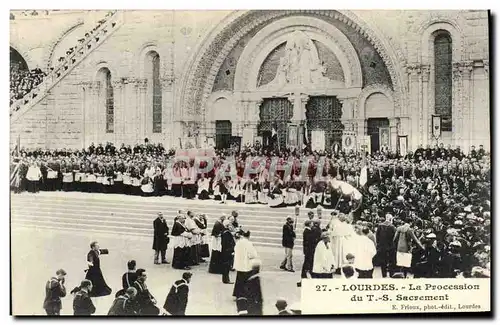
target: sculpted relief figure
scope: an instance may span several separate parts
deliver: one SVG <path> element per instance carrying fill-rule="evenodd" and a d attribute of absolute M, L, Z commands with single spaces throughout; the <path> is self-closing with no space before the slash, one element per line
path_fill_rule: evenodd
<path fill-rule="evenodd" d="M 303 31 L 296 31 L 292 33 L 287 41 L 284 56 L 280 60 L 280 64 L 276 75 L 269 85 L 275 85 L 284 86 L 288 84 L 297 85 L 303 85 L 329 82 L 330 80 L 324 76 L 325 69 L 320 62 L 318 56 L 315 46 L 311 39 Z"/>

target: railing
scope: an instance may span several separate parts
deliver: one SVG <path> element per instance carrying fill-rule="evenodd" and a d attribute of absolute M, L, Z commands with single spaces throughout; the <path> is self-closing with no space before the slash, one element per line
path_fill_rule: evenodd
<path fill-rule="evenodd" d="M 12 115 L 21 110 L 25 111 L 43 99 L 47 93 L 90 53 L 101 44 L 103 43 L 104 39 L 110 36 L 118 27 L 122 21 L 123 23 L 122 14 L 118 14 L 118 11 L 114 11 L 103 24 L 98 27 L 93 33 L 89 32 L 87 37 L 82 40 L 75 50 L 58 63 L 58 66 L 53 69 L 44 79 L 41 83 L 34 88 L 22 98 L 14 102 L 10 108 L 10 112 L 11 120 L 16 119 L 22 114 L 16 114 L 16 118 Z"/>

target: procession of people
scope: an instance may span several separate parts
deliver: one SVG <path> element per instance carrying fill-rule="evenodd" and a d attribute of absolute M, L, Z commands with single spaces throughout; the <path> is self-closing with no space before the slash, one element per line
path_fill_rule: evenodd
<path fill-rule="evenodd" d="M 248 148 L 236 153 L 236 170 L 224 170 L 224 152 L 217 152 L 213 158 L 216 162 L 214 170 L 197 174 L 191 162 L 181 162 L 168 169 L 168 162 L 176 160 L 175 152 L 166 153 L 162 146 L 149 144 L 117 150 L 109 142 L 106 147 L 98 146 L 85 151 L 28 152 L 22 151 L 13 168 L 18 171 L 12 179 L 15 191 L 60 190 L 99 191 L 106 193 L 138 194 L 142 191 L 159 195 L 183 196 L 187 199 L 235 200 L 244 204 L 265 203 L 271 207 L 296 206 L 296 216 L 284 219 L 282 244 L 284 249 L 284 259 L 276 258 L 276 266 L 285 271 L 294 272 L 293 258 L 296 238 L 302 230 L 302 251 L 304 258 L 300 278 L 373 278 L 375 268 L 380 267 L 382 277 L 419 278 L 490 277 L 491 175 L 490 156 L 481 148 L 472 148 L 466 156 L 459 148 L 420 148 L 404 157 L 387 151 L 364 156 L 358 152 L 311 153 L 305 179 L 299 177 L 300 169 L 292 169 L 291 175 L 285 175 L 281 169 L 271 176 L 269 166 L 245 180 L 245 162 L 265 154 L 267 164 L 275 158 L 285 164 L 288 158 L 300 162 L 299 156 L 292 152 L 270 153 Z M 250 239 L 250 231 L 242 228 L 235 210 L 230 216 L 220 215 L 213 223 L 204 215 L 180 210 L 172 222 L 159 213 L 154 221 L 153 246 L 155 264 L 171 264 L 172 268 L 186 271 L 182 279 L 173 284 L 163 309 L 173 315 L 185 315 L 189 282 L 198 269 L 206 265 L 208 273 L 220 275 L 221 283 L 234 285 L 233 294 L 239 315 L 261 314 L 260 269 L 262 263 Z M 138 269 L 131 260 L 112 313 L 160 314 L 160 308 L 147 290 L 145 269 Z M 81 307 L 77 313 L 90 313 L 93 309 L 89 302 L 92 298 L 111 294 L 100 269 L 100 256 L 108 253 L 93 242 L 87 259 L 89 267 L 85 280 L 73 293 L 78 294 L 78 304 L 88 304 L 84 312 Z M 174 249 L 170 262 L 166 254 L 168 246 Z M 216 177 L 222 170 L 235 177 Z M 287 314 L 281 302 L 276 304 L 280 313 Z M 298 212 L 302 206 L 308 212 L 304 219 Z M 62 290 L 55 289 L 53 297 L 62 296 Z M 331 215 L 323 215 L 323 208 L 332 211 Z M 46 311 L 56 316 L 57 307 Z M 59 288 L 52 279 L 49 288 Z"/>

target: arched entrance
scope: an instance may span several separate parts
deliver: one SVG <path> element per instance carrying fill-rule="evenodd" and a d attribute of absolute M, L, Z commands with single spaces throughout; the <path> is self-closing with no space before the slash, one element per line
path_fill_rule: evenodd
<path fill-rule="evenodd" d="M 290 123 L 308 126 L 306 136 L 311 141 L 312 131 L 324 131 L 327 146 L 338 140 L 344 131 L 366 134 L 366 122 L 362 120 L 358 103 L 361 90 L 365 87 L 364 72 L 382 66 L 383 74 L 387 75 L 386 84 L 393 92 L 394 106 L 399 108 L 403 90 L 399 64 L 395 53 L 387 51 L 384 45 L 388 41 L 381 41 L 365 22 L 349 12 L 329 11 L 292 11 L 253 11 L 233 13 L 216 27 L 192 59 L 181 81 L 181 88 L 176 98 L 176 106 L 183 109 L 178 118 L 196 125 L 202 135 L 214 136 L 214 121 L 210 120 L 210 108 L 217 93 L 222 90 L 233 105 L 237 118 L 233 122 L 233 136 L 242 136 L 245 142 L 245 134 L 262 135 L 262 130 L 269 132 L 272 127 L 271 121 L 281 122 L 283 128 Z M 286 53 L 298 47 L 308 62 L 303 70 L 293 68 L 303 66 L 303 62 L 296 64 L 284 64 Z M 353 46 L 353 33 L 359 33 L 364 43 Z M 223 84 L 230 86 L 218 88 L 217 83 L 222 74 L 228 76 Z M 377 62 L 366 62 L 370 55 L 379 57 Z M 226 69 L 228 59 L 233 61 L 234 70 Z M 294 109 L 286 108 L 285 100 L 289 101 Z M 274 104 L 285 109 L 270 109 Z M 371 50 L 364 52 L 366 46 L 371 46 Z M 306 113 L 315 110 L 320 112 L 315 114 Z M 277 115 L 268 111 L 281 111 Z M 261 112 L 262 107 L 269 112 Z M 267 116 L 267 123 L 262 124 Z"/>
<path fill-rule="evenodd" d="M 26 61 L 23 57 L 17 50 L 12 47 L 10 47 L 10 66 L 11 72 L 14 71 L 22 71 L 27 70 L 29 69 L 28 65 Z"/>

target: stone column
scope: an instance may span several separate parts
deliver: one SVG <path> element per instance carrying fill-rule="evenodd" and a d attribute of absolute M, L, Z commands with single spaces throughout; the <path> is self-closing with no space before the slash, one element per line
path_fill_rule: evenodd
<path fill-rule="evenodd" d="M 114 137 L 113 143 L 117 146 L 120 146 L 123 141 L 124 136 L 125 132 L 124 123 L 125 122 L 124 115 L 124 111 L 122 99 L 123 87 L 123 80 L 117 80 L 113 82 L 114 107 L 114 125 L 113 129 Z"/>
<path fill-rule="evenodd" d="M 148 115 L 149 117 L 146 101 L 147 83 L 147 79 L 137 79 L 138 95 L 138 101 L 137 110 L 139 114 L 137 122 L 140 126 L 139 133 L 139 138 L 141 142 L 147 137 L 148 137 L 150 128 L 148 128 Z"/>
<path fill-rule="evenodd" d="M 165 147 L 169 146 L 170 147 L 172 143 L 173 129 L 172 131 L 173 113 L 173 102 L 172 93 L 173 79 L 170 77 L 162 79 L 161 78 L 162 100 L 162 127 L 161 138 Z"/>
<path fill-rule="evenodd" d="M 390 145 L 391 151 L 397 151 L 397 147 L 398 129 L 398 125 L 399 123 L 398 118 L 391 118 L 389 119 L 390 137 L 390 141 L 391 141 Z"/>
<path fill-rule="evenodd" d="M 100 134 L 105 132 L 102 132 L 101 129 L 103 116 L 105 119 L 105 113 L 101 112 L 100 93 L 100 86 L 101 88 L 100 82 L 91 82 L 89 86 L 90 93 L 89 108 L 89 113 L 90 117 L 89 121 L 90 125 L 90 142 L 94 142 L 96 146 L 100 140 Z"/>
<path fill-rule="evenodd" d="M 459 145 L 463 148 L 463 128 L 462 124 L 463 118 L 462 100 L 463 88 L 463 82 L 462 75 L 463 73 L 462 64 L 458 62 L 454 62 L 452 66 L 452 78 L 453 76 L 452 89 L 453 92 L 452 97 L 452 142 L 454 146 Z"/>
<path fill-rule="evenodd" d="M 419 114 L 419 108 L 420 90 L 421 70 L 420 65 L 416 64 L 407 65 L 407 72 L 409 76 L 409 101 L 410 115 L 411 122 L 410 129 L 408 134 L 409 138 L 409 150 L 414 150 L 418 147 L 419 143 Z"/>
<path fill-rule="evenodd" d="M 264 100 L 260 99 L 249 99 L 251 100 L 246 100 L 242 101 L 242 106 L 245 112 L 246 118 L 246 122 L 247 126 L 253 130 L 253 132 L 254 136 L 258 136 L 258 125 L 260 121 L 260 106 Z"/>
<path fill-rule="evenodd" d="M 422 81 L 422 130 L 423 128 L 422 137 L 422 142 L 425 147 L 429 143 L 430 131 L 432 120 L 432 114 L 430 114 L 431 109 L 429 108 L 431 107 L 429 99 L 430 97 L 429 95 L 432 91 L 431 86 L 429 82 L 430 72 L 430 65 L 421 65 Z"/>

